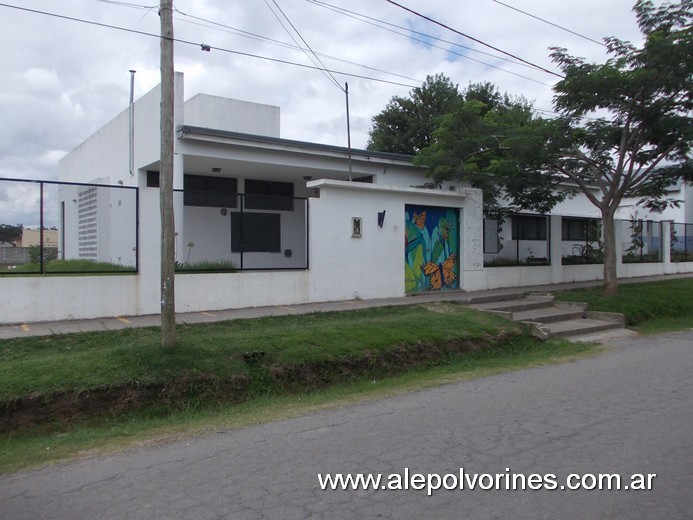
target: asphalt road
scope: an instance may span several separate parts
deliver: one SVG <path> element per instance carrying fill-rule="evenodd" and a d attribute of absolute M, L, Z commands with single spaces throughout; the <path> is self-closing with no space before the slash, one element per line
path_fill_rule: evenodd
<path fill-rule="evenodd" d="M 394 518 L 400 519 L 583 518 L 691 519 L 693 515 L 692 469 L 693 463 L 693 331 L 681 333 L 616 340 L 603 355 L 570 363 L 514 372 L 292 419 L 0 477 L 0 517 L 4 519 L 178 519 L 302 519 L 306 518 L 345 519 Z M 395 474 L 450 474 L 443 483 L 452 487 L 464 468 L 465 490 L 417 490 L 418 479 L 409 480 L 409 490 L 320 490 L 318 473 L 381 473 L 385 485 L 405 487 Z M 652 490 L 561 490 L 570 474 L 618 474 L 630 486 L 632 474 L 651 474 Z M 505 483 L 520 485 L 523 474 L 526 486 L 540 481 L 558 489 L 506 490 Z M 478 485 L 488 486 L 498 473 L 500 489 L 482 490 Z M 476 490 L 467 489 L 475 473 L 494 475 L 478 478 Z M 584 481 L 590 488 L 596 481 L 587 476 Z"/>

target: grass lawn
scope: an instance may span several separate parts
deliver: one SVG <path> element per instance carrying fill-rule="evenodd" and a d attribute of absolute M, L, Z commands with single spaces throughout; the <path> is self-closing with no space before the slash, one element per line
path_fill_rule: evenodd
<path fill-rule="evenodd" d="M 685 330 L 693 327 L 693 278 L 682 278 L 680 279 L 643 283 L 619 283 L 618 295 L 609 297 L 604 295 L 601 287 L 562 291 L 554 293 L 557 300 L 588 303 L 591 311 L 615 312 L 624 314 L 627 326 L 646 332 L 658 332 L 666 330 Z"/>
<path fill-rule="evenodd" d="M 479 313 L 453 303 L 424 306 L 386 307 L 338 313 L 318 313 L 309 315 L 272 317 L 207 324 L 177 326 L 177 349 L 165 353 L 160 346 L 159 328 L 150 328 L 11 339 L 0 342 L 0 402 L 32 393 L 48 395 L 67 391 L 78 392 L 105 385 L 112 386 L 125 384 L 142 387 L 195 376 L 224 380 L 241 375 L 253 378 L 265 369 L 322 365 L 326 368 L 342 361 L 372 358 L 395 347 L 408 348 L 423 344 L 434 345 L 464 341 L 492 344 L 498 338 L 522 334 L 517 326 L 491 315 Z M 261 381 L 253 381 L 262 394 L 268 391 Z"/>
<path fill-rule="evenodd" d="M 517 324 L 455 304 L 441 303 L 297 316 L 272 317 L 178 327 L 178 346 L 172 353 L 161 350 L 158 329 L 132 329 L 113 332 L 85 333 L 0 341 L 0 413 L 9 413 L 18 401 L 51 406 L 67 396 L 86 397 L 126 389 L 129 393 L 154 388 L 162 397 L 133 408 L 103 407 L 90 416 L 44 421 L 0 433 L 0 471 L 4 472 L 68 457 L 91 450 L 116 449 L 154 438 L 246 425 L 444 383 L 565 359 L 597 351 L 596 346 L 558 341 L 539 342 Z M 68 401 L 78 408 L 84 405 L 83 400 Z"/>

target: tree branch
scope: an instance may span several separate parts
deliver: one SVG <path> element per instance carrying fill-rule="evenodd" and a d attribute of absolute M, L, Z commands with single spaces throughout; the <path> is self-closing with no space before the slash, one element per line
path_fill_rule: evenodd
<path fill-rule="evenodd" d="M 576 183 L 580 189 L 590 201 L 597 207 L 601 209 L 602 205 L 600 201 L 592 194 L 588 185 L 578 176 L 569 170 L 559 165 L 556 166 L 558 170 Z"/>

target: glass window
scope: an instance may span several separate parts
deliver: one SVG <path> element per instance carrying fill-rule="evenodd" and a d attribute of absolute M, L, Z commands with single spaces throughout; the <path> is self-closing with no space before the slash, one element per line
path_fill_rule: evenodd
<path fill-rule="evenodd" d="M 232 178 L 192 175 L 184 175 L 184 205 L 189 206 L 195 206 L 227 208 L 233 208 L 237 206 L 237 180 Z"/>
<path fill-rule="evenodd" d="M 512 240 L 522 240 L 547 241 L 547 226 L 546 217 L 542 216 L 527 216 L 517 215 L 512 217 Z"/>
<path fill-rule="evenodd" d="M 294 207 L 294 187 L 292 183 L 266 181 L 250 179 L 245 179 L 245 207 L 249 209 L 257 209 L 293 211 Z"/>

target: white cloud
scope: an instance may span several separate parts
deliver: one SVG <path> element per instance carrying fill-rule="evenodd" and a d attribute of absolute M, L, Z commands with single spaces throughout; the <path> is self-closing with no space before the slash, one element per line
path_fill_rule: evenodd
<path fill-rule="evenodd" d="M 159 82 L 159 38 L 96 26 L 0 6 L 0 113 L 4 114 L 0 135 L 0 176 L 54 179 L 59 151 L 71 149 L 128 106 L 130 69 L 137 69 L 135 87 L 137 98 Z M 235 33 L 229 27 L 293 44 L 263 0 L 178 0 L 174 35 L 196 45 L 175 44 L 176 69 L 186 71 L 186 99 L 200 92 L 281 106 L 283 137 L 339 145 L 346 145 L 345 95 L 318 71 L 236 54 L 227 50 L 310 64 L 304 53 Z M 548 74 L 438 42 L 443 49 L 432 48 L 304 0 L 276 0 L 314 51 L 416 79 L 408 80 L 323 57 L 321 61 L 331 69 L 418 86 L 428 75 L 443 72 L 462 87 L 471 82 L 492 81 L 502 90 L 531 99 L 541 108 L 551 108 L 551 87 L 556 78 Z M 562 46 L 592 61 L 604 61 L 603 47 L 519 13 L 490 0 L 460 1 L 430 0 L 424 3 L 402 0 L 404 4 L 465 33 L 555 71 L 548 55 L 548 46 Z M 597 40 L 612 34 L 626 40 L 640 40 L 631 7 L 634 0 L 522 0 L 506 2 Z M 25 0 L 15 5 L 127 28 L 157 35 L 160 24 L 156 9 L 144 10 L 93 0 Z M 371 120 L 394 95 L 406 95 L 411 88 L 335 74 L 338 83 L 349 82 L 352 142 L 355 147 L 365 147 Z M 324 0 L 329 4 L 433 35 L 485 52 L 493 51 L 418 18 L 386 2 L 367 0 Z M 205 43 L 217 48 L 204 53 L 197 44 Z M 467 57 L 508 70 L 497 70 Z M 228 27 L 223 27 L 199 20 L 203 18 Z M 452 55 L 450 49 L 465 56 Z"/>

